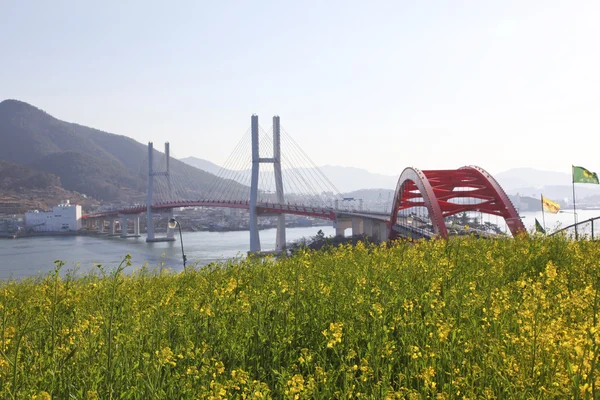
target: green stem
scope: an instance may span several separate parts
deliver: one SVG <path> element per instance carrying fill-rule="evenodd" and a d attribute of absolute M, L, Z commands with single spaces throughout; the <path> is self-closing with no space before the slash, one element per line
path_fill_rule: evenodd
<path fill-rule="evenodd" d="M 21 343 L 28 326 L 31 320 L 27 320 L 21 332 L 17 341 L 17 344 L 15 352 L 15 357 L 13 363 L 13 376 L 12 383 L 13 395 L 13 399 L 17 399 L 17 379 L 18 363 L 18 359 L 20 348 Z"/>
<path fill-rule="evenodd" d="M 112 343 L 113 335 L 112 331 L 114 318 L 115 306 L 116 289 L 118 284 L 118 280 L 120 273 L 123 269 L 123 265 L 127 260 L 127 265 L 129 265 L 129 256 L 127 256 L 120 264 L 116 271 L 114 273 L 111 291 L 110 313 L 108 331 L 108 336 L 107 343 L 108 347 L 107 354 L 107 382 L 109 394 L 109 398 L 112 399 L 113 395 L 112 368 L 113 368 L 112 361 L 113 354 L 112 353 Z"/>

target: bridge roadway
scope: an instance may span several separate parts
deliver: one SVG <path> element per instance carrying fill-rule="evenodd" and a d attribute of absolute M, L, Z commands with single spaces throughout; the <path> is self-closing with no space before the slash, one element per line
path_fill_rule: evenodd
<path fill-rule="evenodd" d="M 283 204 L 264 202 L 259 202 L 257 206 L 258 214 L 264 216 L 287 214 L 331 220 L 335 223 L 337 234 L 343 234 L 345 229 L 352 228 L 354 234 L 365 234 L 383 241 L 388 240 L 389 222 L 390 215 L 386 213 L 361 210 L 342 210 L 325 207 L 316 207 L 289 203 Z M 249 211 L 249 201 L 223 201 L 198 200 L 194 201 L 180 201 L 157 203 L 151 207 L 152 211 L 157 213 L 169 211 L 175 208 L 188 207 L 215 207 L 245 209 Z M 111 210 L 83 215 L 82 219 L 116 219 L 122 216 L 144 214 L 147 210 L 147 206 L 143 204 L 116 210 Z M 397 223 L 392 228 L 395 232 L 404 237 L 409 237 L 413 239 L 430 238 L 434 235 L 423 229 L 417 228 L 407 224 Z"/>
<path fill-rule="evenodd" d="M 340 210 L 324 207 L 317 207 L 294 204 L 283 204 L 264 202 L 258 202 L 257 207 L 260 214 L 266 216 L 270 215 L 287 214 L 307 216 L 335 221 L 342 217 L 358 217 L 371 219 L 379 221 L 387 221 L 389 218 L 389 214 L 377 212 L 373 212 L 357 210 Z M 159 203 L 154 204 L 151 208 L 153 212 L 160 212 L 182 207 L 217 207 L 228 208 L 249 209 L 249 201 L 220 201 L 198 200 L 196 201 L 179 201 Z M 117 210 L 111 210 L 88 214 L 82 216 L 83 219 L 91 218 L 112 217 L 116 217 L 120 215 L 139 214 L 145 213 L 147 209 L 146 205 L 137 205 Z"/>

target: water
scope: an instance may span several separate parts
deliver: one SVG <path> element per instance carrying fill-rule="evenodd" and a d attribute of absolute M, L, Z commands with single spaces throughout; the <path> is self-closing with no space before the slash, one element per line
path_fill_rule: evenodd
<path fill-rule="evenodd" d="M 171 242 L 146 243 L 145 237 L 121 239 L 117 237 L 73 236 L 40 237 L 0 240 L 0 279 L 11 277 L 18 278 L 53 271 L 55 260 L 65 261 L 65 269 L 77 268 L 82 273 L 96 268 L 93 264 L 101 264 L 112 268 L 117 266 L 126 254 L 132 254 L 133 269 L 147 263 L 152 267 L 163 265 L 176 271 L 182 270 L 181 245 L 179 241 Z M 235 232 L 183 232 L 184 249 L 188 260 L 188 265 L 196 263 L 202 264 L 234 257 L 244 257 L 249 248 L 249 231 L 237 231 Z M 301 238 L 315 236 L 320 229 L 327 235 L 334 235 L 335 231 L 332 226 L 319 226 L 321 227 L 289 228 L 286 231 L 287 242 L 292 242 Z M 274 249 L 276 229 L 260 230 L 261 245 L 264 250 Z"/>
<path fill-rule="evenodd" d="M 19 278 L 52 271 L 54 267 L 53 261 L 60 259 L 66 263 L 65 268 L 73 268 L 77 266 L 82 273 L 95 268 L 94 263 L 111 267 L 116 267 L 126 254 L 132 254 L 133 267 L 138 267 L 146 263 L 153 267 L 162 265 L 177 271 L 182 269 L 180 242 L 146 243 L 145 237 L 122 239 L 116 237 L 66 236 L 64 237 L 43 237 L 14 239 L 0 239 L 0 278 Z M 249 248 L 249 234 L 246 230 L 234 232 L 183 232 L 184 249 L 188 259 L 188 264 L 198 263 L 202 264 L 234 257 L 243 257 Z M 320 228 L 327 236 L 334 235 L 334 229 L 330 226 L 287 229 L 287 241 L 291 242 L 301 238 L 314 236 Z M 552 233 L 557 227 L 565 227 L 573 223 L 573 213 L 545 214 L 547 232 Z M 275 229 L 260 231 L 262 249 L 271 249 L 275 247 Z M 522 212 L 523 222 L 528 230 L 534 228 L 536 218 L 543 224 L 542 212 Z M 600 215 L 600 210 L 577 210 L 579 222 Z M 600 237 L 600 221 L 595 224 L 595 232 Z M 489 220 L 495 223 L 495 216 Z"/>

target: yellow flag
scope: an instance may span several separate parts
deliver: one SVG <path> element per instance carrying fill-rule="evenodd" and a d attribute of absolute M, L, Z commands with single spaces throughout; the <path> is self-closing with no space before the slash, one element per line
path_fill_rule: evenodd
<path fill-rule="evenodd" d="M 548 199 L 541 195 L 543 210 L 546 212 L 554 214 L 558 213 L 560 209 L 560 205 L 559 204 Z"/>

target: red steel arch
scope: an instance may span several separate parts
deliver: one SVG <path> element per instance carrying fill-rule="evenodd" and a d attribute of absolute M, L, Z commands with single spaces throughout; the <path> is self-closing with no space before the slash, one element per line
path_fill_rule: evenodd
<path fill-rule="evenodd" d="M 447 239 L 448 233 L 444 219 L 449 216 L 468 211 L 476 211 L 498 216 L 504 218 L 513 236 L 526 230 L 514 206 L 504 191 L 493 177 L 481 168 L 474 166 L 468 166 L 453 170 L 427 170 L 421 171 L 415 168 L 406 168 L 401 174 L 397 184 L 390 221 L 390 239 L 396 238 L 396 234 L 393 229 L 399 210 L 422 206 L 427 208 L 433 225 L 434 233 Z M 459 204 L 451 200 L 459 198 L 473 198 L 481 200 L 475 204 Z"/>
<path fill-rule="evenodd" d="M 408 167 L 402 173 L 399 178 L 396 189 L 389 226 L 390 230 L 389 239 L 396 239 L 396 233 L 392 228 L 396 222 L 399 210 L 420 206 L 426 206 L 433 224 L 434 233 L 446 237 L 449 235 L 445 225 L 441 208 L 439 204 L 436 200 L 436 196 L 433 188 L 424 172 L 412 167 Z"/>

